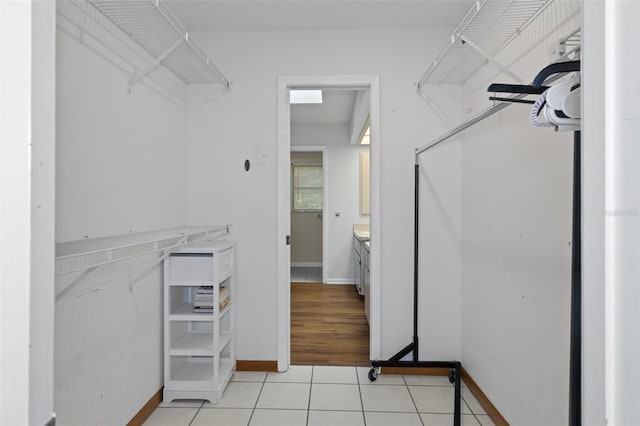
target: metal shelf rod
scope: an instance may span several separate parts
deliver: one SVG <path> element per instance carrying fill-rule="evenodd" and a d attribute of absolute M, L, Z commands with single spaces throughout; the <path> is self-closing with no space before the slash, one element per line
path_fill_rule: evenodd
<path fill-rule="evenodd" d="M 528 94 L 519 94 L 505 99 L 484 110 L 425 145 L 415 149 L 415 164 L 419 164 L 419 156 L 426 151 L 436 146 L 472 126 L 483 120 L 504 109 L 513 103 L 525 98 Z M 560 75 L 556 74 L 545 80 L 545 84 L 551 83 L 559 79 Z"/>
<path fill-rule="evenodd" d="M 491 107 L 484 110 L 478 114 L 447 132 L 426 145 L 415 150 L 415 161 L 418 165 L 418 158 L 420 154 L 436 146 L 488 117 L 496 113 L 510 105 L 511 104 L 505 102 L 496 104 Z M 512 99 L 522 99 L 525 95 L 518 95 Z"/>

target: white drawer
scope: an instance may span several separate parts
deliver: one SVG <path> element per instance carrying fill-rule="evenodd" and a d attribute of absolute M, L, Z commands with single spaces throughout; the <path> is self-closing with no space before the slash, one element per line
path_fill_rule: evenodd
<path fill-rule="evenodd" d="M 212 254 L 202 253 L 174 253 L 169 256 L 170 268 L 170 280 L 181 281 L 212 281 L 214 273 L 212 266 Z"/>
<path fill-rule="evenodd" d="M 232 275 L 233 269 L 233 251 L 231 248 L 224 251 L 220 252 L 218 260 L 218 275 L 217 280 L 219 282 L 227 278 Z"/>

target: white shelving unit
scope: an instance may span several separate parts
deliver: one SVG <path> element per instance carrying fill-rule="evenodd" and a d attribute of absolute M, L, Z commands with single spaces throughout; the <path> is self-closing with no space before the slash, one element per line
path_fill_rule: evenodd
<path fill-rule="evenodd" d="M 177 399 L 203 399 L 215 403 L 222 394 L 235 369 L 234 314 L 235 294 L 234 271 L 234 242 L 215 240 L 203 240 L 172 250 L 164 262 L 164 392 L 163 399 L 167 402 Z M 211 312 L 202 312 L 203 307 L 195 295 L 204 289 L 211 291 L 211 301 L 206 303 L 211 305 Z M 229 300 L 222 308 L 220 294 L 226 288 Z"/>
<path fill-rule="evenodd" d="M 154 58 L 145 69 L 138 71 L 131 79 L 127 87 L 129 90 L 160 65 L 164 66 L 186 84 L 211 84 L 218 83 L 224 86 L 225 90 L 230 90 L 231 83 L 215 65 L 211 59 L 200 49 L 190 36 L 187 30 L 164 3 L 159 0 L 88 0 L 92 5 Z"/>

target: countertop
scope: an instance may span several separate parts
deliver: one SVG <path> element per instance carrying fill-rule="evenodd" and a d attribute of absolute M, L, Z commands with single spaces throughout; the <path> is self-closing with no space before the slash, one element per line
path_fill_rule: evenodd
<path fill-rule="evenodd" d="M 360 241 L 361 242 L 368 242 L 370 238 L 370 236 L 369 232 L 354 232 L 354 237 Z"/>
<path fill-rule="evenodd" d="M 353 229 L 354 237 L 360 241 L 360 242 L 364 242 L 369 241 L 370 237 L 369 225 L 367 224 L 354 224 Z"/>

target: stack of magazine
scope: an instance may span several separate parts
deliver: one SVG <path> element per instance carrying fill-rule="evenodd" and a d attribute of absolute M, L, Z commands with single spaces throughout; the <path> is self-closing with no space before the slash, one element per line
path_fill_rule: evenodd
<path fill-rule="evenodd" d="M 196 291 L 193 300 L 194 312 L 203 313 L 212 313 L 214 300 L 213 297 L 213 286 L 200 286 Z M 230 294 L 229 289 L 225 286 L 221 286 L 219 292 L 219 306 L 221 310 L 230 302 Z"/>
<path fill-rule="evenodd" d="M 213 313 L 213 286 L 200 286 L 196 291 L 193 299 L 194 305 L 194 312 L 203 313 Z"/>

